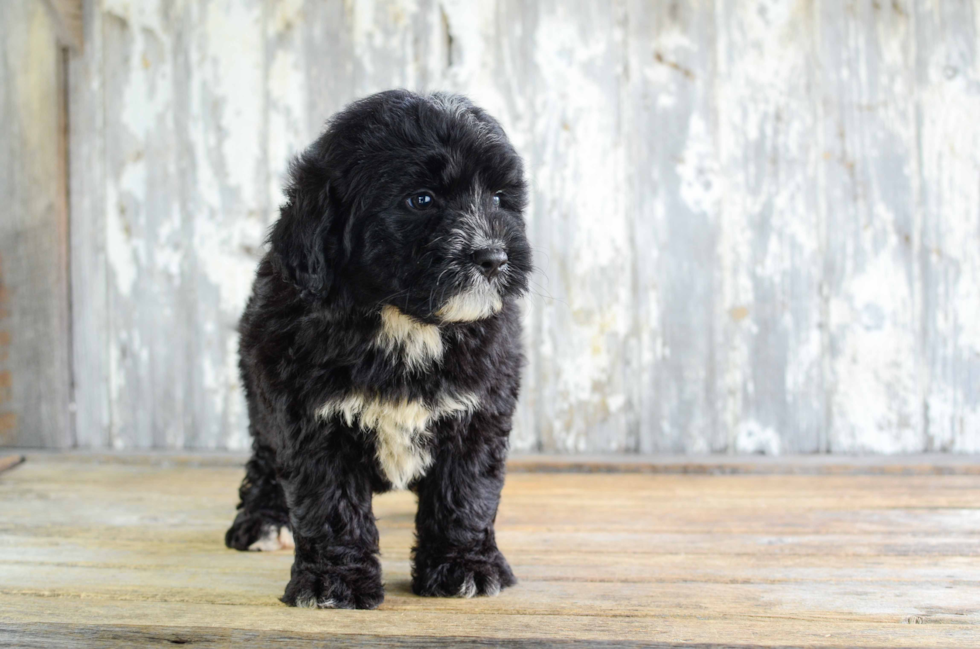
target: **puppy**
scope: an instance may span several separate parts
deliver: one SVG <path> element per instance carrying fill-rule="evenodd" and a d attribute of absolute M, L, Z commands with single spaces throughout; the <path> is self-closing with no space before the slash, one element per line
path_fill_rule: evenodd
<path fill-rule="evenodd" d="M 295 544 L 294 564 L 282 601 L 293 606 L 325 608 L 376 608 L 384 598 L 372 494 L 408 487 L 418 495 L 411 589 L 420 596 L 494 595 L 516 581 L 495 541 L 494 526 L 523 359 L 518 299 L 526 290 L 532 261 L 522 214 L 527 200 L 522 163 L 498 122 L 463 96 L 388 91 L 357 101 L 335 116 L 324 133 L 292 163 L 284 205 L 270 235 L 270 251 L 261 262 L 240 327 L 240 368 L 248 404 L 253 450 L 241 488 L 238 514 L 226 536 L 226 545 L 237 550 L 270 550 Z"/>

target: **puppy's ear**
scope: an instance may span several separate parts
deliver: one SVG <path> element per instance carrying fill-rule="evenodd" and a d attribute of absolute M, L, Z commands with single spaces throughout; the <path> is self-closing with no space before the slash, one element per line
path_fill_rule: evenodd
<path fill-rule="evenodd" d="M 269 241 L 285 278 L 309 295 L 323 297 L 328 293 L 335 280 L 340 251 L 332 232 L 337 224 L 337 208 L 332 204 L 327 170 L 321 159 L 308 153 L 295 160 L 290 168 L 291 181 L 286 191 L 287 201 L 280 209 L 280 217 L 270 232 Z"/>

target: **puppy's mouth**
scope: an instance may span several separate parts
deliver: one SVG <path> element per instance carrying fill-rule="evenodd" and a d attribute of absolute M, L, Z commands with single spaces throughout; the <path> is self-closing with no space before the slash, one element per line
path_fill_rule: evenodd
<path fill-rule="evenodd" d="M 481 276 L 475 275 L 467 287 L 449 298 L 435 314 L 445 322 L 472 322 L 490 317 L 500 312 L 503 307 L 503 300 L 499 290 L 493 281 L 489 281 Z"/>

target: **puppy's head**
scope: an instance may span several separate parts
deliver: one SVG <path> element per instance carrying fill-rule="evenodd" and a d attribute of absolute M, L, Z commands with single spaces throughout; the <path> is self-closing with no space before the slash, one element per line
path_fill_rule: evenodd
<path fill-rule="evenodd" d="M 269 240 L 285 275 L 311 297 L 369 309 L 391 305 L 424 322 L 462 322 L 489 318 L 502 309 L 504 298 L 525 292 L 532 262 L 523 219 L 526 192 L 521 161 L 498 122 L 462 96 L 439 94 L 421 96 L 405 91 L 387 91 L 356 102 L 334 117 L 325 133 L 293 163 L 286 202 Z"/>

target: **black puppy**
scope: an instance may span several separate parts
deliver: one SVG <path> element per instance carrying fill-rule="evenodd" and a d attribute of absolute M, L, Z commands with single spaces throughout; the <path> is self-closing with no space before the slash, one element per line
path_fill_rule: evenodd
<path fill-rule="evenodd" d="M 226 545 L 239 550 L 277 549 L 295 543 L 295 559 L 283 602 L 299 607 L 375 608 L 384 600 L 376 529 L 371 494 L 408 487 L 418 494 L 412 588 L 418 595 L 443 596 L 493 595 L 516 581 L 495 542 L 494 525 L 522 363 L 518 297 L 525 292 L 532 261 L 522 216 L 527 196 L 521 161 L 498 122 L 464 97 L 441 94 L 421 96 L 405 91 L 388 91 L 358 101 L 334 117 L 323 135 L 292 164 L 286 202 L 270 235 L 271 250 L 262 261 L 241 323 L 240 366 L 248 403 L 253 450 L 240 491 L 239 513 L 226 536 Z"/>

